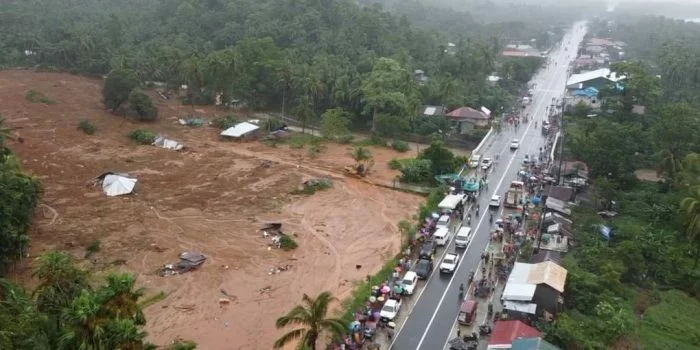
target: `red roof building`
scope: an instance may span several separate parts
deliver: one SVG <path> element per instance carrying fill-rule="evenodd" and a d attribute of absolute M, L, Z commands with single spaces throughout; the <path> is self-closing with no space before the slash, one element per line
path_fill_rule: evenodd
<path fill-rule="evenodd" d="M 513 341 L 520 338 L 535 338 L 543 336 L 541 332 L 534 328 L 529 326 L 521 321 L 515 320 L 510 320 L 508 321 L 499 321 L 495 323 L 488 345 L 488 349 L 511 349 Z"/>

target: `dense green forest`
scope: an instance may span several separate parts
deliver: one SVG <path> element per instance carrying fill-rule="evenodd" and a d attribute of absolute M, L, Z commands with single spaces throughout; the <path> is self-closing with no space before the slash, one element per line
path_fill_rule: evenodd
<path fill-rule="evenodd" d="M 222 101 L 240 101 L 253 108 L 282 110 L 305 122 L 315 122 L 328 109 L 341 108 L 352 116 L 352 125 L 360 128 L 387 124 L 386 120 L 414 117 L 422 103 L 452 106 L 483 105 L 494 111 L 508 105 L 519 86 L 506 78 L 501 87 L 487 84 L 486 77 L 495 72 L 505 76 L 530 77 L 540 65 L 498 62 L 500 51 L 513 33 L 538 39 L 545 46 L 557 40 L 561 27 L 554 32 L 540 23 L 530 27 L 524 22 L 497 24 L 467 23 L 454 18 L 434 22 L 446 24 L 436 27 L 413 24 L 409 17 L 417 17 L 420 7 L 413 7 L 413 16 L 397 16 L 377 5 L 365 6 L 346 0 L 262 0 L 166 0 L 145 2 L 134 0 L 62 0 L 60 8 L 47 0 L 9 0 L 0 9 L 0 67 L 26 66 L 102 75 L 118 70 L 132 70 L 142 82 L 157 81 L 176 87 L 188 85 L 187 103 L 214 103 L 216 94 L 222 94 Z M 394 82 L 379 89 L 370 89 L 373 78 L 386 78 Z M 419 84 L 414 75 L 419 68 L 429 79 Z M 399 123 L 398 131 L 418 131 L 408 123 Z M 448 39 L 457 45 L 448 51 Z M 383 118 L 386 123 L 374 123 L 375 118 Z M 514 28 L 507 34 L 503 28 Z"/>
<path fill-rule="evenodd" d="M 566 310 L 547 331 L 549 339 L 570 349 L 700 349 L 700 300 L 700 151 L 700 113 L 694 93 L 697 88 L 697 67 L 690 62 L 697 59 L 688 52 L 698 52 L 698 25 L 687 25 L 666 19 L 638 18 L 623 23 L 597 24 L 598 35 L 606 34 L 627 43 L 628 61 L 613 64 L 611 69 L 627 76 L 623 91 L 602 90 L 603 105 L 597 117 L 589 118 L 580 109 L 565 117 L 566 134 L 565 141 L 566 153 L 571 158 L 584 161 L 589 165 L 594 185 L 575 212 L 577 246 L 564 259 L 569 272 L 565 297 Z M 634 172 L 638 169 L 650 169 L 660 174 L 659 182 L 640 182 Z M 614 210 L 619 214 L 612 218 L 604 218 L 597 214 L 601 210 Z M 644 114 L 634 114 L 631 107 L 636 104 L 646 106 Z M 609 240 L 601 232 L 601 224 L 611 228 Z"/>

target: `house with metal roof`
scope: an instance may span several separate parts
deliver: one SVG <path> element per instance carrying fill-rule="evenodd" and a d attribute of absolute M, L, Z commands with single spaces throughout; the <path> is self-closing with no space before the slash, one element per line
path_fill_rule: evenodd
<path fill-rule="evenodd" d="M 574 90 L 582 90 L 589 87 L 593 87 L 599 90 L 611 83 L 615 83 L 626 78 L 623 76 L 617 76 L 616 73 L 612 72 L 607 68 L 603 68 L 592 71 L 585 72 L 578 74 L 571 75 L 567 81 L 566 86 L 567 90 L 571 91 Z"/>
<path fill-rule="evenodd" d="M 475 127 L 485 127 L 489 125 L 491 111 L 483 107 L 479 110 L 465 106 L 454 110 L 447 114 L 447 117 L 454 125 L 455 123 L 460 134 L 464 134 L 467 133 Z"/>
<path fill-rule="evenodd" d="M 509 320 L 505 321 L 497 321 L 494 325 L 491 336 L 489 337 L 487 349 L 491 350 L 494 349 L 514 349 L 513 343 L 519 339 L 542 337 L 542 332 L 533 327 L 530 326 L 519 320 Z"/>
<path fill-rule="evenodd" d="M 561 297 L 566 282 L 567 270 L 561 266 L 551 261 L 545 261 L 538 264 L 516 263 L 508 278 L 501 297 L 505 311 L 510 315 L 519 318 L 542 314 L 546 312 L 552 314 L 556 313 L 562 301 Z"/>

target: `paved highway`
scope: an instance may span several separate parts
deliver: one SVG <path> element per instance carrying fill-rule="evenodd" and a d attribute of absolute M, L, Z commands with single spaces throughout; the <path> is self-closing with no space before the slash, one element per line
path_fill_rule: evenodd
<path fill-rule="evenodd" d="M 497 164 L 493 166 L 489 175 L 489 189 L 483 192 L 478 201 L 481 208 L 480 216 L 472 218 L 473 238 L 466 250 L 461 252 L 464 257 L 454 275 L 441 275 L 436 268 L 422 291 L 412 298 L 419 298 L 404 324 L 397 332 L 389 349 L 394 350 L 428 350 L 445 349 L 457 317 L 460 303 L 459 296 L 459 284 L 465 282 L 470 271 L 475 271 L 480 261 L 480 256 L 488 244 L 491 227 L 488 218 L 488 202 L 493 194 L 504 194 L 513 179 L 515 180 L 525 155 L 536 155 L 546 141 L 539 128 L 545 115 L 546 107 L 550 106 L 553 98 L 560 98 L 564 91 L 569 63 L 575 58 L 578 46 L 585 33 L 581 22 L 575 24 L 567 33 L 562 41 L 563 45 L 552 51 L 549 56 L 552 63 L 546 68 L 541 70 L 531 81 L 535 84 L 533 100 L 525 111 L 530 117 L 529 124 L 522 124 L 516 129 L 504 125 L 501 133 L 492 135 L 480 152 L 483 156 L 492 156 L 499 155 Z M 521 146 L 516 152 L 509 149 L 510 141 L 516 138 L 521 140 Z M 436 261 L 437 267 L 446 251 L 455 251 L 454 242 L 450 243 Z M 533 126 L 537 120 L 538 127 Z"/>

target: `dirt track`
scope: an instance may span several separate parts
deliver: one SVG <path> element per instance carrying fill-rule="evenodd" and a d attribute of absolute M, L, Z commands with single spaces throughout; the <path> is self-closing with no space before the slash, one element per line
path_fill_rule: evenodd
<path fill-rule="evenodd" d="M 272 148 L 256 142 L 243 144 L 219 141 L 214 128 L 185 128 L 174 123 L 178 112 L 183 115 L 190 109 L 161 103 L 161 122 L 146 125 L 133 123 L 106 113 L 100 101 L 101 81 L 63 74 L 0 71 L 0 112 L 25 143 L 9 143 L 22 159 L 26 170 L 41 178 L 45 191 L 33 230 L 32 256 L 49 249 L 69 250 L 82 259 L 86 245 L 99 238 L 103 248 L 89 262 L 95 269 L 120 269 L 137 273 L 149 296 L 165 290 L 170 296 L 147 309 L 149 340 L 161 345 L 179 337 L 196 341 L 201 349 L 266 349 L 282 333 L 274 328 L 274 320 L 298 302 L 303 292 L 312 295 L 328 289 L 341 298 L 348 295 L 354 282 L 379 269 L 386 257 L 397 252 L 400 243 L 396 222 L 413 215 L 422 197 L 380 188 L 340 175 L 343 166 L 351 162 L 345 146 L 332 145 L 316 159 L 299 160 L 300 151 L 284 147 Z M 100 188 L 87 185 L 88 180 L 108 170 L 126 172 L 138 178 L 136 195 L 121 197 L 105 197 Z M 137 127 L 148 128 L 185 143 L 189 152 L 175 152 L 131 143 L 125 135 Z M 201 251 L 210 258 L 200 270 L 178 276 L 160 277 L 154 273 L 163 264 L 175 261 L 181 251 Z M 270 241 L 257 230 L 267 221 L 283 222 L 286 232 L 296 235 L 301 248 L 290 253 L 267 248 Z M 308 197 L 290 194 L 305 178 L 329 176 L 336 180 L 333 188 Z M 385 182 L 397 175 L 385 165 L 393 157 L 407 157 L 386 149 L 373 149 L 377 162 L 372 176 Z M 51 105 L 25 102 L 24 92 L 31 87 L 57 101 Z M 99 131 L 88 137 L 75 127 L 83 118 L 93 122 Z M 221 288 L 235 300 L 223 308 L 218 303 Z M 290 264 L 292 270 L 270 275 L 269 268 Z M 198 113 L 211 119 L 214 109 L 197 109 Z M 262 167 L 263 160 L 273 161 L 271 167 Z"/>

